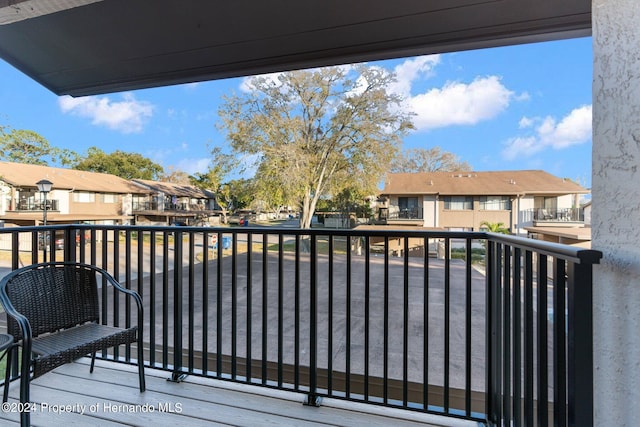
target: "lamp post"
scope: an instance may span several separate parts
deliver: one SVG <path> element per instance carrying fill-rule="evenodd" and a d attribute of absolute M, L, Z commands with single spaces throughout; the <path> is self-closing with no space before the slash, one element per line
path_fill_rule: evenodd
<path fill-rule="evenodd" d="M 47 194 L 51 191 L 53 183 L 45 179 L 42 179 L 36 183 L 39 192 L 44 193 L 43 214 L 43 225 L 47 226 Z"/>
<path fill-rule="evenodd" d="M 51 191 L 52 187 L 52 182 L 46 179 L 42 179 L 36 183 L 37 188 L 39 192 L 43 193 L 43 225 L 46 226 L 47 224 L 47 194 Z M 46 262 L 47 258 L 47 235 L 45 230 L 42 234 L 43 252 L 43 261 Z"/>

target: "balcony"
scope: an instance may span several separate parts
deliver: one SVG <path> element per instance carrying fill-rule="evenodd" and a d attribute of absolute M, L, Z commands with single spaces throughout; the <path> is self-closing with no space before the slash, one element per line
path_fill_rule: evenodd
<path fill-rule="evenodd" d="M 524 211 L 527 217 L 533 220 L 534 225 L 540 225 L 549 226 L 555 224 L 559 226 L 573 226 L 577 225 L 584 226 L 584 210 L 581 208 L 558 208 L 556 209 L 531 209 Z"/>
<path fill-rule="evenodd" d="M 412 225 L 421 226 L 424 224 L 423 217 L 423 208 L 400 208 L 397 206 L 392 206 L 388 208 L 386 207 L 378 208 L 378 223 L 389 225 Z"/>
<path fill-rule="evenodd" d="M 195 383 L 189 398 L 207 403 L 213 379 L 258 394 L 291 396 L 312 406 L 338 402 L 362 423 L 369 422 L 359 407 L 392 408 L 407 419 L 428 415 L 447 418 L 444 425 L 453 425 L 461 420 L 489 425 L 592 425 L 593 377 L 591 313 L 592 265 L 598 263 L 602 253 L 521 238 L 478 232 L 459 232 L 249 228 L 148 227 L 71 225 L 54 227 L 25 227 L 0 229 L 0 239 L 11 244 L 2 256 L 4 271 L 44 260 L 34 243 L 42 230 L 65 235 L 63 249 L 47 252 L 47 259 L 88 262 L 106 269 L 128 287 L 139 291 L 145 304 L 145 362 L 152 376 L 161 375 L 162 401 L 182 402 L 185 384 Z M 91 388 L 105 391 L 94 398 L 140 404 L 160 396 L 116 391 L 136 387 L 136 381 L 120 380 Z M 136 321 L 130 308 L 105 291 L 101 295 L 105 323 L 122 324 Z M 55 392 L 59 374 L 51 373 L 37 379 L 43 388 L 38 400 L 71 404 L 78 403 L 77 396 Z M 425 246 L 436 240 L 445 247 L 444 255 L 453 247 L 466 249 L 464 259 L 432 259 L 426 251 L 409 251 L 421 238 Z M 100 355 L 110 369 L 119 371 L 136 362 L 134 348 L 124 348 Z M 70 373 L 75 365 L 60 368 L 60 374 L 78 377 L 79 382 L 100 381 L 101 371 Z M 486 247 L 484 259 L 472 257 L 472 248 Z M 323 423 L 324 409 L 310 419 Z M 231 242 L 229 246 L 211 244 L 224 238 Z M 136 414 L 119 414 L 119 423 Z M 260 412 L 263 403 L 248 404 Z M 372 251 L 374 240 L 383 253 Z M 217 421 L 215 410 L 207 419 Z"/>
<path fill-rule="evenodd" d="M 34 211 L 44 211 L 44 201 L 28 200 L 23 200 L 16 203 L 16 211 L 25 211 L 29 212 Z M 50 199 L 46 201 L 46 206 L 48 211 L 59 211 L 59 200 L 54 199 Z"/>

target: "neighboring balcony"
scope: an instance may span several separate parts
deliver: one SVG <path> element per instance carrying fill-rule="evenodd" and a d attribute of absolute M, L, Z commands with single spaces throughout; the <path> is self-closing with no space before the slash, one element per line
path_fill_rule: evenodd
<path fill-rule="evenodd" d="M 29 200 L 24 200 L 18 202 L 16 206 L 16 211 L 25 211 L 29 212 L 34 211 L 43 211 L 45 206 L 43 201 L 37 200 L 39 201 Z M 46 200 L 46 207 L 48 211 L 59 211 L 59 200 L 54 199 Z"/>
<path fill-rule="evenodd" d="M 268 227 L 221 228 L 81 225 L 39 227 L 0 228 L 0 239 L 9 249 L 4 251 L 0 273 L 46 259 L 84 262 L 100 266 L 141 295 L 144 303 L 145 362 L 158 389 L 139 394 L 132 379 L 112 380 L 138 362 L 134 345 L 99 356 L 113 373 L 105 375 L 103 366 L 90 375 L 84 365 L 80 371 L 67 367 L 39 378 L 39 400 L 54 399 L 57 404 L 77 404 L 76 388 L 94 400 L 136 405 L 148 402 L 177 402 L 187 398 L 201 403 L 206 419 L 223 423 L 225 418 L 207 404 L 213 392 L 243 400 L 241 393 L 264 394 L 286 400 L 294 396 L 312 407 L 295 406 L 306 414 L 294 418 L 328 423 L 326 407 L 314 419 L 313 406 L 337 402 L 349 416 L 348 424 L 376 424 L 365 413 L 379 413 L 379 407 L 393 408 L 395 417 L 414 419 L 415 414 L 447 417 L 437 425 L 453 425 L 462 420 L 485 425 L 592 425 L 593 378 L 592 333 L 592 269 L 602 256 L 601 252 L 489 233 L 432 231 L 299 229 Z M 124 325 L 137 321 L 135 312 L 103 287 L 101 294 L 103 323 Z M 42 231 L 65 237 L 63 249 L 45 252 L 27 243 L 36 241 Z M 426 248 L 433 240 L 444 246 L 444 259 L 429 258 L 427 251 L 409 250 L 422 244 Z M 251 417 L 251 406 L 223 405 L 228 417 Z M 52 414 L 32 413 L 33 424 L 54 423 Z M 117 422 L 136 425 L 136 414 L 118 413 Z M 76 377 L 80 385 L 59 380 L 61 374 Z M 285 415 L 292 413 L 284 406 L 266 412 Z M 77 421 L 81 425 L 99 424 L 101 418 Z M 451 258 L 452 248 L 462 249 L 462 257 Z M 398 425 L 398 418 L 390 418 L 380 424 Z M 265 405 L 255 402 L 256 418 Z M 69 393 L 57 391 L 59 382 Z M 187 375 L 185 384 L 174 384 Z M 16 382 L 10 395 L 16 397 Z"/>
<path fill-rule="evenodd" d="M 378 223 L 389 225 L 411 225 L 422 226 L 424 222 L 423 217 L 423 208 L 401 208 L 397 206 L 392 206 L 390 207 L 384 207 L 378 208 Z"/>
<path fill-rule="evenodd" d="M 547 209 L 540 208 L 538 209 L 530 209 L 525 212 L 528 217 L 532 219 L 535 225 L 551 226 L 555 224 L 561 226 L 580 225 L 584 225 L 584 210 L 581 208 L 569 208 Z"/>

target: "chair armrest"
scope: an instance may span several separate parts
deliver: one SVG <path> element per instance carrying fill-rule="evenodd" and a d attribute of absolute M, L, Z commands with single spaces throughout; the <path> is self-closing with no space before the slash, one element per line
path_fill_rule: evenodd
<path fill-rule="evenodd" d="M 17 323 L 21 331 L 22 341 L 23 353 L 30 354 L 32 343 L 32 330 L 31 325 L 27 317 L 17 311 L 11 302 L 6 292 L 6 284 L 14 275 L 10 273 L 4 277 L 0 283 L 0 301 L 7 315 L 13 318 Z M 17 340 L 15 336 L 13 340 Z"/>
<path fill-rule="evenodd" d="M 135 291 L 131 289 L 128 289 L 123 286 L 107 271 L 99 267 L 93 265 L 73 262 L 66 262 L 64 264 L 86 268 L 90 269 L 98 273 L 110 284 L 118 291 L 121 292 L 134 299 L 137 307 L 139 333 L 142 334 L 143 318 L 143 304 L 140 295 Z"/>

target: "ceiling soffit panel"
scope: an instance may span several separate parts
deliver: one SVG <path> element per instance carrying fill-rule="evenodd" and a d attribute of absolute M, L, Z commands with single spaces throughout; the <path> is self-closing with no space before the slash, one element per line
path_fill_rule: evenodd
<path fill-rule="evenodd" d="M 67 10 L 63 5 L 48 14 L 38 14 L 13 21 L 0 21 L 0 56 L 57 94 L 85 95 L 312 67 L 546 40 L 589 35 L 591 23 L 591 0 L 411 0 L 311 1 L 283 0 L 266 2 L 262 0 L 237 0 L 224 2 L 204 0 L 181 2 L 165 0 L 49 0 L 71 4 Z M 9 0 L 0 0 L 0 18 L 7 14 Z M 28 0 L 18 5 L 42 1 Z"/>

